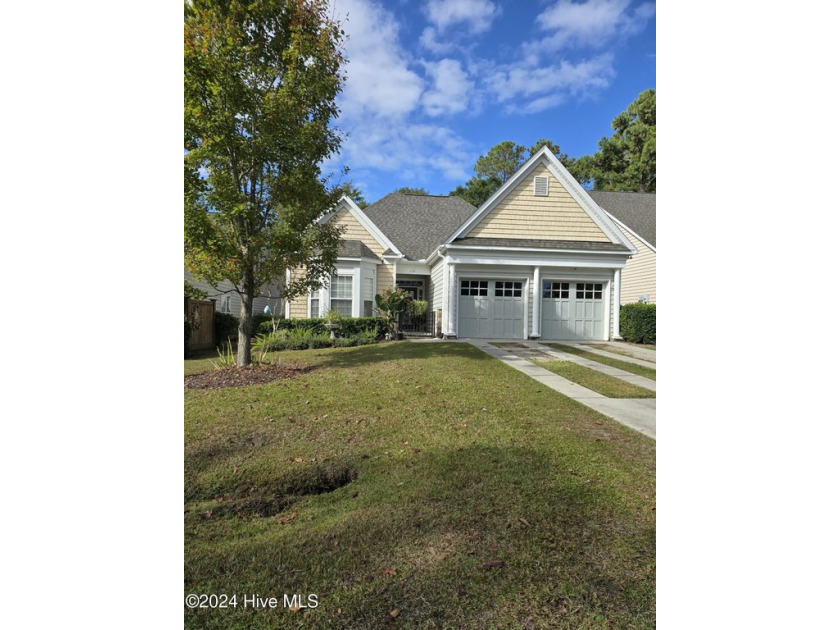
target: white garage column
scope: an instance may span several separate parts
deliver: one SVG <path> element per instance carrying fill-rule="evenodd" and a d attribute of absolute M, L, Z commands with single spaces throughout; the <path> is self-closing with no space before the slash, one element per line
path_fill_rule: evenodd
<path fill-rule="evenodd" d="M 454 337 L 456 334 L 455 330 L 456 326 L 455 321 L 455 305 L 457 304 L 458 294 L 456 283 L 455 269 L 455 265 L 449 262 L 448 267 L 449 295 L 449 300 L 447 318 L 447 327 L 446 336 Z"/>
<path fill-rule="evenodd" d="M 532 313 L 532 330 L 530 338 L 540 338 L 541 334 L 540 328 L 541 316 L 541 276 L 540 267 L 536 266 L 534 269 L 532 297 L 533 302 Z"/>
<path fill-rule="evenodd" d="M 613 283 L 614 287 L 613 292 L 613 331 L 612 338 L 620 340 L 621 338 L 619 332 L 619 316 L 621 283 L 621 269 L 616 269 L 614 273 L 614 279 Z"/>

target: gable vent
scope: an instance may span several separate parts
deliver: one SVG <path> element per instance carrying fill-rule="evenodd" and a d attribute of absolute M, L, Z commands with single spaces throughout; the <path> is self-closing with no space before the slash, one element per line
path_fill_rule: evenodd
<path fill-rule="evenodd" d="M 534 179 L 534 196 L 548 196 L 549 177 L 545 176 L 536 176 Z"/>

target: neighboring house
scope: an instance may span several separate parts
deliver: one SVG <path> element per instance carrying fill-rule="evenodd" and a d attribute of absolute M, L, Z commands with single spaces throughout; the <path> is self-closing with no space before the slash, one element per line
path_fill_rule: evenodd
<path fill-rule="evenodd" d="M 637 250 L 612 218 L 588 195 L 546 147 L 534 155 L 478 209 L 457 197 L 391 194 L 362 210 L 346 196 L 324 220 L 346 227 L 336 273 L 323 289 L 287 303 L 287 317 L 313 317 L 334 308 L 351 317 L 372 314 L 375 294 L 397 286 L 429 302 L 436 333 L 444 337 L 477 338 L 604 340 L 618 337 L 618 311 L 622 270 Z"/>
<path fill-rule="evenodd" d="M 208 300 L 215 300 L 215 307 L 217 312 L 226 313 L 239 317 L 242 300 L 230 282 L 225 281 L 220 284 L 218 289 L 205 282 L 197 280 L 185 268 L 184 273 L 185 280 L 205 293 Z M 261 290 L 262 295 L 253 299 L 252 314 L 263 314 L 265 307 L 269 306 L 273 313 L 280 317 L 284 311 L 284 306 L 279 297 L 280 289 L 279 284 L 274 286 L 270 285 L 263 286 Z"/>
<path fill-rule="evenodd" d="M 589 191 L 589 195 L 616 223 L 638 252 L 632 256 L 622 272 L 620 304 L 639 302 L 656 303 L 656 193 L 611 192 L 607 191 Z"/>

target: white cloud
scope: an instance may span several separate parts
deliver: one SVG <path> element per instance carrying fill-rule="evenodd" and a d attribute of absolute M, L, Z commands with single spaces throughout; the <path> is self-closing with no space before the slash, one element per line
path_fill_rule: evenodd
<path fill-rule="evenodd" d="M 473 83 L 460 63 L 452 58 L 435 61 L 415 60 L 400 43 L 400 26 L 392 13 L 371 0 L 334 0 L 336 17 L 346 22 L 343 27 L 347 35 L 347 81 L 339 100 L 341 112 L 336 124 L 346 135 L 340 154 L 327 161 L 324 166 L 326 171 L 337 172 L 345 165 L 350 167 L 349 179 L 359 182 L 378 179 L 375 172 L 381 171 L 411 184 L 412 176 L 461 181 L 467 180 L 473 158 L 471 149 L 457 132 L 443 125 L 427 123 L 428 118 L 463 112 L 466 108 Z"/>
<path fill-rule="evenodd" d="M 544 11 L 537 17 L 536 24 L 540 30 L 553 33 L 540 41 L 526 44 L 526 49 L 532 52 L 558 50 L 565 48 L 580 47 L 603 48 L 620 39 L 636 33 L 643 29 L 647 22 L 655 14 L 655 4 L 650 2 L 641 4 L 630 11 L 631 0 L 589 0 L 583 3 L 577 3 L 570 0 L 558 0 L 555 4 Z"/>
<path fill-rule="evenodd" d="M 577 63 L 561 60 L 554 64 L 538 66 L 534 57 L 530 57 L 520 62 L 500 66 L 486 76 L 486 85 L 501 103 L 508 103 L 505 111 L 509 113 L 536 113 L 564 103 L 570 96 L 585 97 L 590 93 L 607 87 L 615 74 L 613 67 L 613 58 L 611 54 L 604 54 L 594 58 L 583 60 Z"/>
<path fill-rule="evenodd" d="M 478 34 L 488 31 L 495 17 L 501 14 L 501 9 L 489 0 L 429 0 L 425 10 L 430 22 L 436 27 L 439 33 L 451 26 L 463 24 L 467 27 L 471 34 Z"/>
<path fill-rule="evenodd" d="M 460 63 L 453 59 L 444 59 L 438 62 L 423 62 L 424 66 L 433 83 L 432 89 L 426 91 L 421 100 L 427 114 L 431 116 L 437 116 L 445 114 L 453 114 L 466 111 L 474 85 L 473 81 L 469 80 L 467 73 L 463 70 Z"/>
<path fill-rule="evenodd" d="M 372 125 L 362 122 L 346 129 L 349 133 L 348 138 L 344 141 L 340 160 L 333 159 L 327 166 L 329 170 L 337 171 L 342 163 L 351 166 L 350 178 L 354 178 L 354 173 L 374 169 L 398 175 L 408 181 L 413 177 L 427 176 L 459 181 L 468 179 L 472 155 L 467 143 L 453 131 L 445 126 L 402 121 L 394 119 L 383 119 Z"/>
<path fill-rule="evenodd" d="M 423 90 L 424 80 L 409 68 L 410 60 L 399 44 L 399 25 L 392 14 L 378 5 L 362 0 L 336 0 L 336 15 L 342 18 L 349 13 L 344 29 L 348 36 L 346 46 L 348 61 L 346 68 L 348 78 L 339 101 L 344 114 L 348 116 L 402 116 L 408 114 L 418 106 Z"/>

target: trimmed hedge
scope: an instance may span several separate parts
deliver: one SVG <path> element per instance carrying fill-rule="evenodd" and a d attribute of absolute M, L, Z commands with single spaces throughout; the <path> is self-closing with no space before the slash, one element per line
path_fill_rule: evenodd
<path fill-rule="evenodd" d="M 619 315 L 619 327 L 620 335 L 626 340 L 635 343 L 656 344 L 656 304 L 634 303 L 621 305 Z"/>
<path fill-rule="evenodd" d="M 341 319 L 339 327 L 336 331 L 336 336 L 347 337 L 369 332 L 375 332 L 377 336 L 383 336 L 390 330 L 386 319 L 379 317 L 346 317 Z M 317 334 L 329 332 L 325 325 L 327 320 L 323 318 L 303 318 L 299 319 L 280 319 L 276 320 L 278 330 L 309 330 Z M 259 334 L 270 334 L 273 330 L 271 320 L 261 323 L 258 330 Z"/>

